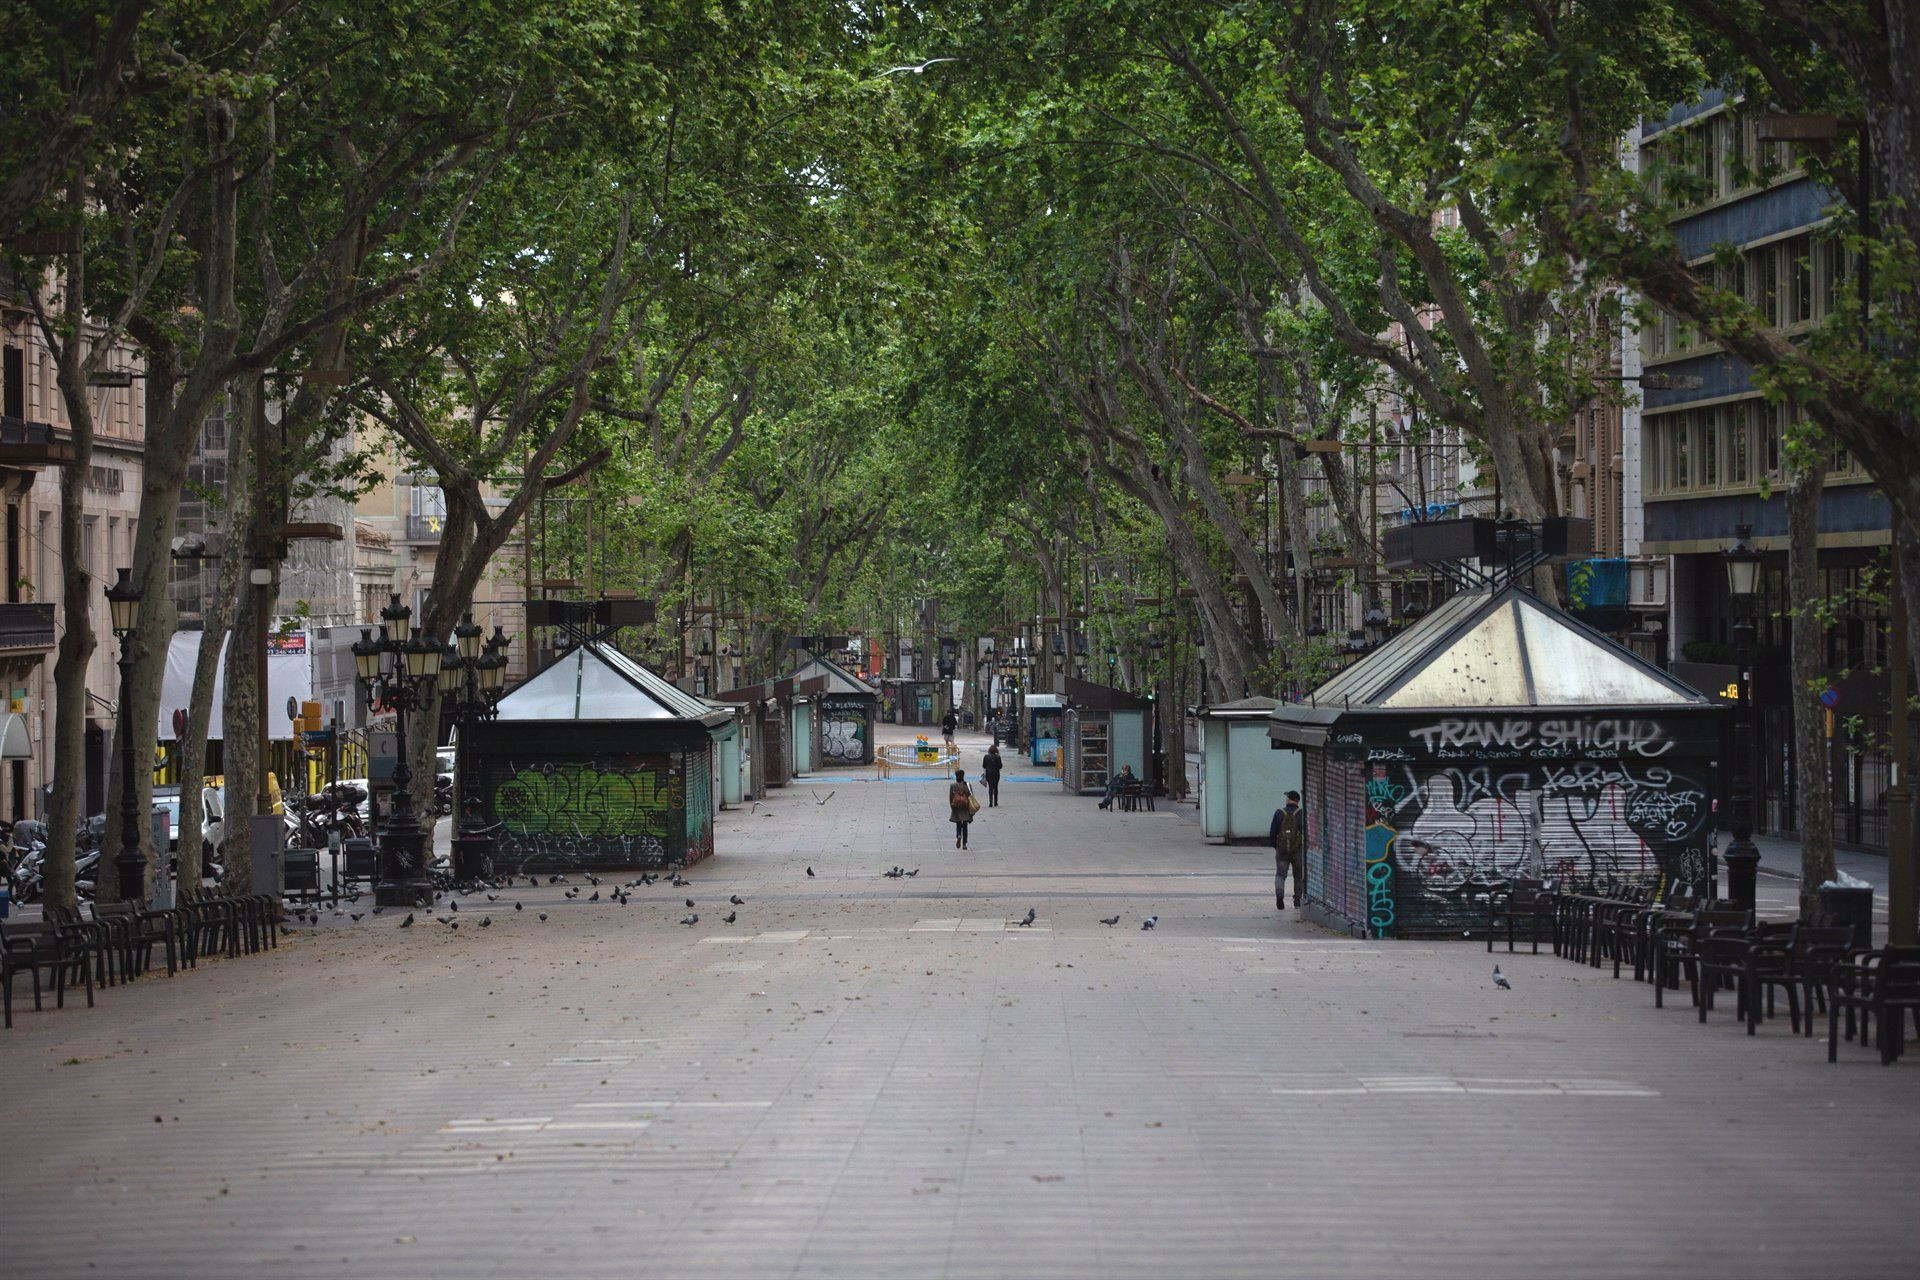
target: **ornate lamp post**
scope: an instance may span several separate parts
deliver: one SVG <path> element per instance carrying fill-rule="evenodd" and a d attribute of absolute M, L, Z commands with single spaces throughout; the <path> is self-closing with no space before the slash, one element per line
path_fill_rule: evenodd
<path fill-rule="evenodd" d="M 418 823 L 410 788 L 412 777 L 407 748 L 407 715 L 422 710 L 439 681 L 444 658 L 443 647 L 430 637 L 413 633 L 411 612 L 394 593 L 380 615 L 383 625 L 378 639 L 369 628 L 352 647 L 358 676 L 371 711 L 391 706 L 396 716 L 397 750 L 391 818 L 381 832 L 381 876 L 375 887 L 375 903 L 384 906 L 431 905 L 432 887 L 426 875 L 426 844 L 430 833 Z"/>
<path fill-rule="evenodd" d="M 146 896 L 146 863 L 139 846 L 139 822 L 135 778 L 134 725 L 128 714 L 131 708 L 130 685 L 133 663 L 129 644 L 139 622 L 142 605 L 140 591 L 130 578 L 129 568 L 119 568 L 117 581 L 104 591 L 110 607 L 111 629 L 121 644 L 119 661 L 122 753 L 122 821 L 121 846 L 115 857 L 121 898 L 142 902 Z"/>
<path fill-rule="evenodd" d="M 500 627 L 482 644 L 483 629 L 467 613 L 454 630 L 455 644 L 449 645 L 440 672 L 441 705 L 461 727 L 457 767 L 462 786 L 461 831 L 455 842 L 455 879 L 474 879 L 490 874 L 492 839 L 473 819 L 480 803 L 479 787 L 470 764 L 470 725 L 496 718 L 498 704 L 504 692 L 505 652 L 510 642 Z"/>
<path fill-rule="evenodd" d="M 1724 857 L 1727 868 L 1728 899 L 1736 905 L 1751 908 L 1755 905 L 1758 852 L 1751 839 L 1753 825 L 1749 763 L 1753 728 L 1751 708 L 1751 652 L 1755 631 L 1752 615 L 1759 588 L 1762 554 L 1751 541 L 1751 525 L 1738 525 L 1734 543 L 1722 553 L 1728 577 L 1728 589 L 1736 620 L 1733 628 L 1737 671 L 1737 701 L 1731 765 L 1730 843 Z"/>

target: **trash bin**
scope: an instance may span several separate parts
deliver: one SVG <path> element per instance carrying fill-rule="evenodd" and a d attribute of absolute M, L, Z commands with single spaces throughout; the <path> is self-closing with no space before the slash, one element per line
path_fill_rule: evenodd
<path fill-rule="evenodd" d="M 1869 885 L 1830 881 L 1821 885 L 1818 891 L 1820 910 L 1825 922 L 1831 925 L 1844 925 L 1853 929 L 1851 946 L 1860 949 L 1871 948 L 1873 936 L 1873 888 Z"/>
<path fill-rule="evenodd" d="M 493 874 L 492 866 L 495 847 L 494 835 L 491 829 L 463 831 L 455 835 L 452 844 L 453 875 L 456 882 L 468 882 L 489 879 Z"/>

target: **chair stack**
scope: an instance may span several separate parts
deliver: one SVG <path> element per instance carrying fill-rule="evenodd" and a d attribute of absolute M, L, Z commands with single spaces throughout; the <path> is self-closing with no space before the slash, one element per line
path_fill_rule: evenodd
<path fill-rule="evenodd" d="M 1908 1021 L 1920 1038 L 1920 947 L 1859 947 L 1851 926 L 1820 921 L 1767 921 L 1683 882 L 1663 887 L 1653 878 L 1616 878 L 1563 884 L 1519 877 L 1487 888 L 1486 938 L 1489 952 L 1503 933 L 1510 953 L 1524 939 L 1537 954 L 1543 931 L 1557 956 L 1597 968 L 1610 962 L 1616 979 L 1630 963 L 1634 979 L 1651 984 L 1656 1008 L 1664 1007 L 1666 994 L 1685 983 L 1699 1023 L 1705 1024 L 1724 994 L 1732 993 L 1735 1018 L 1754 1036 L 1763 1020 L 1776 1017 L 1778 999 L 1784 997 L 1793 1033 L 1812 1038 L 1816 1013 L 1827 1014 L 1829 1061 L 1837 1061 L 1842 1029 L 1847 1040 L 1876 1048 L 1884 1065 L 1897 1061 L 1904 1051 Z"/>
<path fill-rule="evenodd" d="M 95 987 L 111 987 L 144 975 L 152 967 L 156 953 L 164 954 L 169 977 L 181 967 L 195 968 L 201 956 L 253 953 L 278 946 L 278 905 L 270 894 L 234 896 L 182 889 L 179 904 L 171 910 L 146 910 L 131 902 L 91 904 L 91 919 L 49 904 L 41 921 L 0 920 L 0 990 L 4 996 L 4 1026 L 12 1027 L 13 984 L 17 976 L 31 978 L 35 1010 L 42 1010 L 45 988 L 50 985 L 59 1009 L 69 985 L 84 985 L 89 1007 L 93 1007 Z"/>

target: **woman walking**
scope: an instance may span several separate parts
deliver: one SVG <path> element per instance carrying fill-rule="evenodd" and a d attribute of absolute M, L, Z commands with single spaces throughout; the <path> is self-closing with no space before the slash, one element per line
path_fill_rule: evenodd
<path fill-rule="evenodd" d="M 968 828 L 979 805 L 966 782 L 964 770 L 955 769 L 954 780 L 949 789 L 950 814 L 956 830 L 956 849 L 965 850 L 968 846 Z"/>
<path fill-rule="evenodd" d="M 986 787 L 988 796 L 987 807 L 997 807 L 999 788 L 1003 762 L 996 741 L 989 749 L 983 759 L 982 774 Z"/>

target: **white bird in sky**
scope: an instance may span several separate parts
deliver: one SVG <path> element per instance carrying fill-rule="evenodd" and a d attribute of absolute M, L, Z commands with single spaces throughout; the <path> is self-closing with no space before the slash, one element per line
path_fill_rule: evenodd
<path fill-rule="evenodd" d="M 959 61 L 953 57 L 935 57 L 917 65 L 902 65 L 891 67 L 881 72 L 883 76 L 906 72 L 910 72 L 917 75 L 922 74 L 931 66 L 942 63 Z"/>

